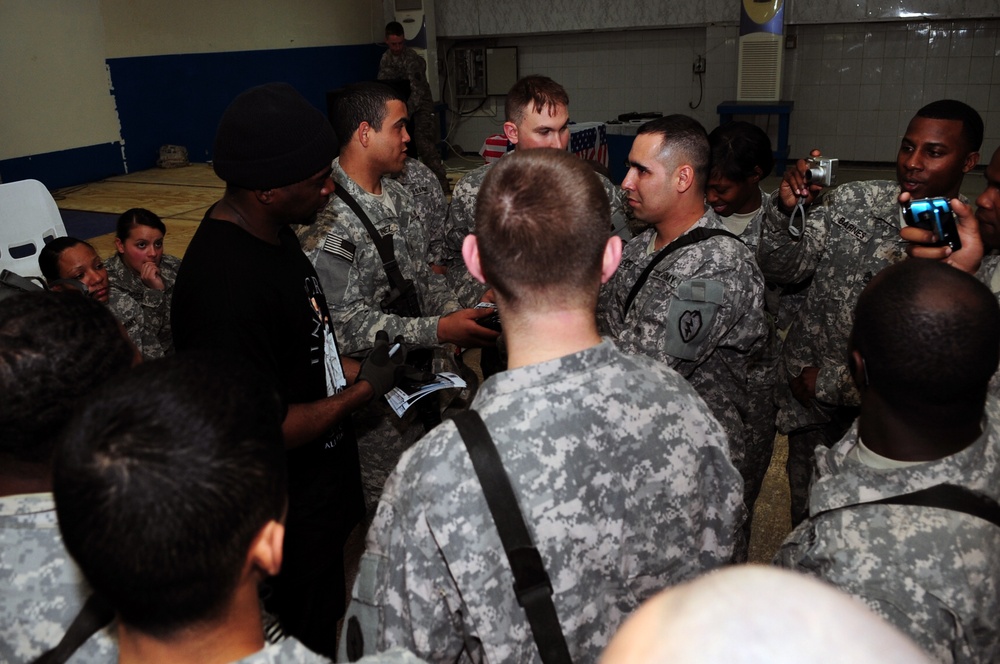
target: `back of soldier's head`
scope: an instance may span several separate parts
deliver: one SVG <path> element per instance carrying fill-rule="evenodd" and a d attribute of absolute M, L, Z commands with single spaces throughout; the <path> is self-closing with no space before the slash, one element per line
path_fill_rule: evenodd
<path fill-rule="evenodd" d="M 610 203 L 597 174 L 580 158 L 552 147 L 511 153 L 490 168 L 477 197 L 475 231 L 483 270 L 488 282 L 510 308 L 558 305 L 568 302 L 581 306 L 596 298 L 600 285 L 602 258 L 610 232 Z"/>
<path fill-rule="evenodd" d="M 551 112 L 558 106 L 569 106 L 569 97 L 564 87 L 549 77 L 538 75 L 530 75 L 522 78 L 515 83 L 509 91 L 505 100 L 505 111 L 506 121 L 519 125 L 528 111 L 532 110 L 536 113 L 541 113 L 547 109 Z"/>
<path fill-rule="evenodd" d="M 850 346 L 862 355 L 867 383 L 892 407 L 918 415 L 956 408 L 976 418 L 981 412 L 988 383 L 1000 360 L 1000 308 L 989 289 L 973 277 L 942 263 L 926 260 L 908 259 L 879 273 L 865 289 L 857 304 Z"/>
<path fill-rule="evenodd" d="M 150 362 L 93 394 L 70 424 L 54 463 L 54 492 L 63 541 L 92 587 L 114 607 L 124 624 L 161 639 L 186 626 L 220 618 L 240 580 L 251 543 L 266 523 L 283 518 L 286 485 L 281 430 L 282 411 L 276 397 L 248 368 L 199 353 Z"/>
<path fill-rule="evenodd" d="M 930 664 L 930 659 L 910 640 L 856 600 L 826 584 L 801 574 L 768 567 L 746 565 L 726 568 L 661 592 L 640 607 L 615 635 L 601 659 L 601 664 L 754 664 L 798 664 L 805 661 L 811 664 Z"/>
<path fill-rule="evenodd" d="M 708 136 L 711 152 L 711 176 L 724 178 L 737 183 L 745 181 L 756 173 L 760 178 L 770 173 L 774 167 L 774 157 L 769 137 L 761 128 L 748 122 L 734 121 L 715 128 Z"/>
<path fill-rule="evenodd" d="M 694 170 L 697 187 L 700 191 L 704 190 L 709 174 L 710 157 L 711 153 L 707 133 L 702 125 L 692 117 L 681 114 L 674 114 L 652 120 L 641 125 L 636 135 L 650 134 L 660 137 L 662 144 L 660 155 L 661 162 L 667 165 L 669 172 L 681 164 L 690 164 Z"/>
<path fill-rule="evenodd" d="M 355 131 L 357 131 L 362 122 L 366 122 L 376 131 L 381 131 L 383 122 L 387 116 L 387 103 L 393 100 L 404 101 L 402 97 L 392 86 L 379 82 L 362 82 L 349 85 L 333 93 L 328 101 L 330 120 L 339 143 L 342 147 L 348 145 Z"/>
<path fill-rule="evenodd" d="M 45 463 L 50 459 L 57 435 L 69 419 L 78 400 L 103 382 L 128 369 L 134 357 L 134 350 L 106 306 L 96 300 L 77 293 L 37 292 L 15 296 L 0 303 L 0 445 L 0 453 L 22 461 Z"/>

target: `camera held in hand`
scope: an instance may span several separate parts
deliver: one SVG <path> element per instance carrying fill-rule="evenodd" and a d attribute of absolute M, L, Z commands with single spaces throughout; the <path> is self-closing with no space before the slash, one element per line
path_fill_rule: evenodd
<path fill-rule="evenodd" d="M 954 251 L 962 247 L 958 233 L 954 216 L 947 199 L 943 197 L 932 198 L 913 200 L 907 205 L 902 205 L 900 209 L 900 215 L 903 222 L 908 225 L 934 232 L 939 240 L 931 246 L 950 246 Z"/>
<path fill-rule="evenodd" d="M 492 309 L 492 313 L 489 315 L 475 320 L 481 326 L 501 333 L 502 329 L 499 313 L 495 304 L 486 302 L 481 302 L 475 305 L 474 309 Z"/>
<path fill-rule="evenodd" d="M 836 181 L 836 172 L 839 160 L 835 158 L 814 157 L 807 160 L 809 167 L 805 172 L 804 177 L 807 182 L 811 185 L 818 185 L 826 187 L 833 185 Z"/>

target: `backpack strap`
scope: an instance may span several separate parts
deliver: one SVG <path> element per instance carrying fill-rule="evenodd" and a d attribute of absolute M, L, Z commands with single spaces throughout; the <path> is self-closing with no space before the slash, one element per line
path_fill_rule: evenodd
<path fill-rule="evenodd" d="M 58 644 L 53 648 L 41 654 L 38 658 L 34 660 L 33 664 L 63 664 L 68 661 L 75 651 L 81 646 L 94 634 L 104 627 L 110 624 L 115 614 L 114 609 L 96 594 L 92 594 L 86 601 L 82 609 L 77 615 Z"/>
<path fill-rule="evenodd" d="M 402 293 L 407 287 L 407 283 L 401 272 L 395 257 L 394 248 L 392 238 L 384 238 L 377 230 L 366 213 L 356 200 L 340 183 L 335 181 L 335 194 L 343 200 L 363 224 L 378 252 L 391 287 Z"/>
<path fill-rule="evenodd" d="M 524 610 L 543 664 L 568 664 L 572 662 L 552 598 L 552 586 L 539 552 L 533 543 L 508 477 L 493 441 L 482 419 L 475 410 L 466 410 L 455 415 L 453 419 L 469 453 L 514 576 L 514 590 L 519 603 Z"/>
<path fill-rule="evenodd" d="M 941 484 L 913 492 L 863 504 L 907 505 L 939 508 L 962 513 L 987 521 L 1000 528 L 1000 504 L 987 497 L 957 485 Z"/>
<path fill-rule="evenodd" d="M 719 236 L 728 236 L 740 242 L 738 237 L 726 230 L 720 229 L 710 229 L 702 227 L 698 227 L 679 237 L 661 249 L 646 266 L 636 281 L 628 295 L 622 315 L 622 320 L 626 318 L 633 302 L 652 272 L 658 264 L 670 254 L 682 248 L 709 238 Z"/>

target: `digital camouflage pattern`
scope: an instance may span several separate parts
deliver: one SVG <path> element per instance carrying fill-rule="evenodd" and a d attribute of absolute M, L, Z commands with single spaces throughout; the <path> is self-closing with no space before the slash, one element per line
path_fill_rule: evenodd
<path fill-rule="evenodd" d="M 57 645 L 89 596 L 91 591 L 82 574 L 63 546 L 58 527 L 54 501 L 51 492 L 0 497 L 0 632 L 0 660 L 6 664 L 30 663 L 45 651 Z M 91 639 L 83 648 L 88 653 L 107 653 L 108 659 L 91 661 L 117 661 L 117 650 L 103 631 Z"/>
<path fill-rule="evenodd" d="M 443 188 L 448 188 L 447 172 L 437 149 L 439 128 L 436 123 L 438 118 L 434 112 L 432 93 L 426 75 L 426 61 L 411 48 L 405 46 L 398 56 L 387 50 L 383 55 L 380 61 L 377 79 L 385 81 L 401 79 L 409 81 L 410 93 L 407 103 L 407 111 L 413 123 L 413 142 L 418 154 L 435 174 Z"/>
<path fill-rule="evenodd" d="M 946 458 L 900 469 L 875 470 L 848 456 L 857 443 L 856 424 L 833 449 L 816 448 L 818 474 L 809 496 L 810 517 L 790 534 L 774 559 L 777 565 L 812 574 L 865 601 L 870 607 L 901 629 L 941 662 L 986 664 L 1000 661 L 1000 556 L 1000 528 L 987 521 L 948 509 L 914 506 L 866 504 L 945 483 L 964 487 L 997 501 L 1000 495 L 1000 403 L 991 397 L 987 403 L 987 424 L 981 437 L 966 449 Z"/>
<path fill-rule="evenodd" d="M 723 431 L 701 399 L 676 372 L 647 358 L 625 356 L 607 339 L 595 347 L 557 359 L 496 374 L 484 383 L 472 406 L 482 416 L 496 444 L 532 536 L 552 580 L 555 604 L 573 661 L 595 661 L 622 621 L 643 601 L 661 589 L 692 578 L 729 561 L 735 532 L 744 519 L 741 478 L 729 460 Z M 405 453 L 388 482 L 371 528 L 345 623 L 359 622 L 366 653 L 402 645 L 430 662 L 483 661 L 508 664 L 540 661 L 526 618 L 514 595 L 512 574 L 468 454 L 453 423 L 446 421 Z"/>
<path fill-rule="evenodd" d="M 462 258 L 462 245 L 466 236 L 475 230 L 475 210 L 478 193 L 492 163 L 488 163 L 469 172 L 459 180 L 454 189 L 445 224 L 443 264 L 449 268 L 448 276 L 453 288 L 464 305 L 471 306 L 478 302 L 486 287 L 478 283 L 469 275 Z M 631 233 L 619 194 L 620 190 L 603 175 L 597 174 L 608 196 L 611 209 L 611 230 L 626 240 L 631 239 Z"/>
<path fill-rule="evenodd" d="M 1000 256 L 996 255 L 990 255 L 983 258 L 981 266 L 976 275 L 977 278 L 990 288 L 1000 302 Z M 996 397 L 1000 397 L 1000 370 L 992 378 L 990 382 L 989 389 L 990 394 Z"/>
<path fill-rule="evenodd" d="M 377 331 L 385 329 L 391 339 L 400 334 L 410 343 L 436 344 L 439 317 L 461 308 L 443 276 L 434 274 L 428 265 L 426 251 L 428 242 L 425 230 L 414 217 L 412 198 L 403 185 L 384 176 L 380 182 L 395 209 L 391 210 L 362 189 L 347 176 L 335 159 L 333 166 L 333 178 L 353 196 L 383 237 L 392 236 L 396 260 L 404 278 L 414 280 L 423 317 L 403 317 L 383 312 L 378 304 L 391 288 L 377 250 L 363 224 L 339 196 L 333 194 L 313 225 L 299 227 L 298 234 L 303 250 L 315 267 L 327 299 L 333 325 L 343 353 L 347 355 L 370 347 Z"/>
<path fill-rule="evenodd" d="M 108 307 L 124 327 L 129 337 L 138 348 L 144 358 L 153 359 L 174 353 L 170 317 L 171 299 L 180 259 L 163 253 L 160 271 L 165 287 L 164 291 L 149 288 L 143 284 L 139 276 L 123 263 L 120 254 L 116 254 L 106 262 L 110 286 Z"/>
<path fill-rule="evenodd" d="M 880 270 L 904 259 L 906 243 L 899 237 L 899 184 L 892 181 L 865 181 L 847 183 L 826 191 L 820 200 L 808 208 L 805 231 L 799 239 L 788 232 L 789 218 L 778 209 L 773 195 L 767 200 L 765 225 L 760 248 L 761 268 L 766 278 L 779 284 L 798 283 L 811 276 L 813 280 L 786 337 L 783 347 L 778 393 L 779 412 L 778 427 L 783 434 L 808 425 L 823 423 L 829 419 L 824 408 L 805 408 L 792 397 L 787 381 L 800 374 L 803 367 L 819 367 L 815 400 L 826 406 L 858 406 L 859 396 L 850 375 L 846 359 L 848 337 L 852 326 L 854 308 L 862 290 Z"/>
<path fill-rule="evenodd" d="M 412 215 L 425 230 L 429 246 L 424 254 L 427 262 L 441 264 L 444 252 L 444 226 L 447 213 L 447 199 L 433 171 L 419 160 L 407 157 L 403 171 L 392 177 L 398 182 L 403 185 L 412 196 Z"/>
<path fill-rule="evenodd" d="M 657 231 L 651 227 L 625 245 L 620 266 L 613 277 L 602 289 L 598 307 L 598 321 L 602 332 L 613 338 L 621 349 L 628 353 L 645 355 L 674 367 L 694 386 L 726 430 L 734 463 L 744 471 L 745 451 L 749 436 L 742 419 L 748 411 L 748 371 L 765 347 L 768 329 L 764 308 L 763 279 L 751 253 L 745 245 L 729 237 L 713 237 L 679 249 L 658 264 L 636 297 L 626 316 L 624 309 L 630 291 L 654 255 L 646 252 Z M 723 229 L 713 213 L 706 212 L 691 228 Z"/>

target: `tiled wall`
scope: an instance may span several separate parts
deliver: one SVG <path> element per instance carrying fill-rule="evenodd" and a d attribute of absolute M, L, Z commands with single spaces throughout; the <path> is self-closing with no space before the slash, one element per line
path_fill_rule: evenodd
<path fill-rule="evenodd" d="M 968 102 L 984 116 L 987 136 L 982 150 L 985 160 L 1000 143 L 1000 64 L 993 66 L 1000 51 L 1000 19 L 981 20 L 908 23 L 862 23 L 788 26 L 788 33 L 797 35 L 797 49 L 785 51 L 783 97 L 796 103 L 791 119 L 791 149 L 794 157 L 805 153 L 814 146 L 845 161 L 893 162 L 900 137 L 912 114 L 924 103 L 949 96 Z M 501 38 L 492 42 L 502 46 L 518 46 L 519 74 L 542 73 L 564 84 L 571 96 L 571 117 L 577 121 L 607 120 L 629 111 L 654 111 L 692 114 L 710 129 L 717 124 L 716 104 L 735 97 L 738 29 L 733 25 L 690 28 L 623 31 Z M 485 135 L 498 132 L 504 113 L 500 102 L 496 118 L 470 118 L 462 122 L 449 140 L 470 151 L 478 150 Z M 691 71 L 697 54 L 707 57 L 704 97 L 696 110 L 688 107 L 699 102 L 699 79 Z M 770 118 L 769 133 L 775 137 L 776 119 Z M 756 118 L 764 127 L 768 117 Z"/>

